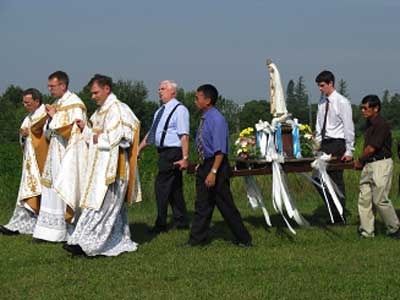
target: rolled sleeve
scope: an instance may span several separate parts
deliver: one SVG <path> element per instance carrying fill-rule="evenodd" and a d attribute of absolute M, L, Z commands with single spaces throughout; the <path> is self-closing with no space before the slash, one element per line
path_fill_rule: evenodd
<path fill-rule="evenodd" d="M 177 118 L 176 122 L 177 128 L 177 134 L 181 136 L 182 135 L 189 135 L 190 127 L 189 118 L 189 114 L 188 110 L 185 106 L 181 105 L 177 108 Z"/>
<path fill-rule="evenodd" d="M 345 155 L 350 156 L 352 156 L 352 154 L 354 150 L 354 124 L 352 118 L 352 109 L 350 103 L 344 103 L 343 105 L 343 109 L 340 110 L 341 112 L 340 116 L 343 122 L 344 131 L 344 135 L 346 146 L 346 150 Z"/>
<path fill-rule="evenodd" d="M 213 127 L 214 132 L 212 137 L 212 150 L 214 154 L 218 152 L 221 152 L 225 154 L 228 154 L 228 129 L 227 124 L 223 119 L 219 119 L 214 122 Z"/>

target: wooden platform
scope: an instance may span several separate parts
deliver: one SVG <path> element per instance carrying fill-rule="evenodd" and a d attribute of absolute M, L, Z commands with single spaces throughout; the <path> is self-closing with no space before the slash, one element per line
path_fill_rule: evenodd
<path fill-rule="evenodd" d="M 265 175 L 272 174 L 272 163 L 264 160 L 248 160 L 238 158 L 234 160 L 235 164 L 232 168 L 232 177 L 245 176 L 250 176 Z M 312 171 L 311 163 L 316 159 L 314 158 L 291 159 L 286 159 L 282 166 L 285 173 L 296 173 L 308 172 Z M 354 164 L 353 161 L 349 162 L 343 162 L 339 160 L 332 160 L 328 165 L 328 170 L 336 170 L 353 169 Z M 191 163 L 187 171 L 188 171 L 189 175 L 195 173 L 195 165 Z"/>

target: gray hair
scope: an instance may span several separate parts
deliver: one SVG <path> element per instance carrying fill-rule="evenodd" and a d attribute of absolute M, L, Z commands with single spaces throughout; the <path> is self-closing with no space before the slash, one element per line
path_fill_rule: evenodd
<path fill-rule="evenodd" d="M 177 82 L 176 84 L 173 80 L 165 80 L 161 82 L 161 84 L 166 83 L 169 89 L 170 88 L 171 88 L 175 90 L 175 92 L 178 88 Z"/>

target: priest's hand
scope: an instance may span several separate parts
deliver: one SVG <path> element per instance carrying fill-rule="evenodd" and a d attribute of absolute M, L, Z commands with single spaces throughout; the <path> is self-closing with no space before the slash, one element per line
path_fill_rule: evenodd
<path fill-rule="evenodd" d="M 27 137 L 29 134 L 29 129 L 27 128 L 21 128 L 19 131 L 20 135 L 23 137 Z"/>
<path fill-rule="evenodd" d="M 187 169 L 189 164 L 188 165 L 188 160 L 186 159 L 181 159 L 181 160 L 174 162 L 173 165 L 179 167 L 180 171 L 181 170 Z"/>
<path fill-rule="evenodd" d="M 46 113 L 52 118 L 57 111 L 55 107 L 51 105 L 47 104 L 45 105 Z"/>
<path fill-rule="evenodd" d="M 355 160 L 354 163 L 354 169 L 358 170 L 362 170 L 363 169 L 363 165 L 359 160 Z"/>
<path fill-rule="evenodd" d="M 207 188 L 213 188 L 211 187 L 215 186 L 216 176 L 216 174 L 210 172 L 207 177 L 205 181 L 205 184 Z"/>

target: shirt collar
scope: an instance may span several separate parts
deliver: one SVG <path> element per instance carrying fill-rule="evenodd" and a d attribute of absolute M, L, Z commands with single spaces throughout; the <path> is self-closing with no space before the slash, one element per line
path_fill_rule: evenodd
<path fill-rule="evenodd" d="M 207 110 L 208 111 L 203 112 L 202 117 L 205 118 L 209 115 L 213 113 L 212 112 L 216 110 L 216 109 L 217 108 L 213 107 Z"/>
<path fill-rule="evenodd" d="M 336 90 L 334 90 L 330 95 L 326 97 L 331 103 L 332 101 L 333 100 L 337 97 L 337 93 L 338 94 Z"/>
<path fill-rule="evenodd" d="M 171 107 L 176 105 L 178 101 L 176 98 L 171 99 L 168 103 L 162 104 L 166 107 L 164 108 L 167 109 Z"/>

